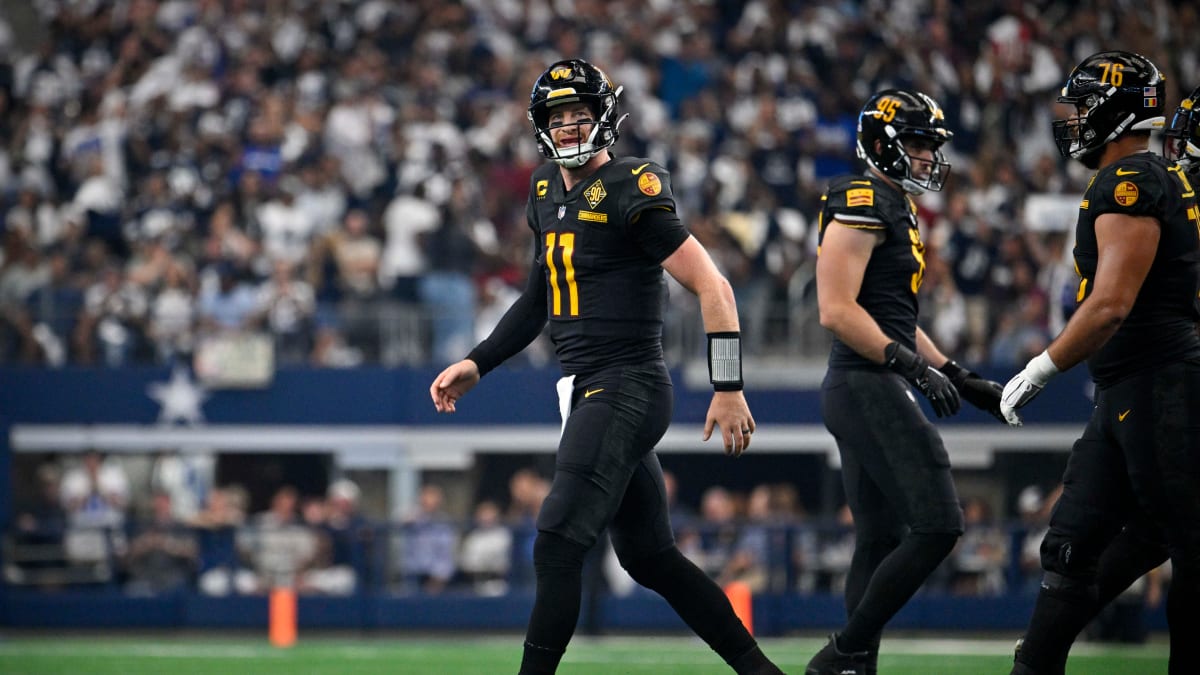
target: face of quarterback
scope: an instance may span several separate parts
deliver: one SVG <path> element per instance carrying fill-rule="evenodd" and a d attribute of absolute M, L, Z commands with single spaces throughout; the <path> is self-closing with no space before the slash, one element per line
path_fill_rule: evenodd
<path fill-rule="evenodd" d="M 566 103 L 552 108 L 548 120 L 552 139 L 557 148 L 566 148 L 575 147 L 587 141 L 594 125 L 595 116 L 590 107 L 582 102 Z"/>

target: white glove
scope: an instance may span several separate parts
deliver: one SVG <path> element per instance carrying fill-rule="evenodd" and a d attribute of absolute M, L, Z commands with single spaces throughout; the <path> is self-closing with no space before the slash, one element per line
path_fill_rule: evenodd
<path fill-rule="evenodd" d="M 1026 367 L 1006 384 L 1001 395 L 1000 411 L 1010 426 L 1021 426 L 1023 422 L 1015 410 L 1024 406 L 1039 394 L 1051 377 L 1058 373 L 1058 369 L 1046 351 L 1030 360 Z"/>

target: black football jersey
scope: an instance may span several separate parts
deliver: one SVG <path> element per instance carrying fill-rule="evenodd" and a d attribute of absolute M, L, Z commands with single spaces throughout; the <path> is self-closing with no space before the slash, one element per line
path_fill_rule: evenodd
<path fill-rule="evenodd" d="M 870 173 L 835 177 L 822 197 L 822 208 L 819 218 L 818 254 L 827 228 L 844 226 L 882 233 L 885 240 L 873 250 L 867 265 L 857 301 L 890 338 L 914 351 L 918 309 L 917 295 L 925 271 L 924 247 L 918 228 L 916 203 L 904 192 Z M 834 336 L 829 366 L 846 367 L 879 367 Z"/>
<path fill-rule="evenodd" d="M 534 236 L 534 264 L 544 274 L 546 306 L 551 336 L 564 374 L 589 373 L 599 368 L 662 358 L 662 322 L 667 289 L 661 265 L 690 235 L 676 217 L 653 227 L 639 217 L 648 209 L 676 210 L 667 170 L 644 158 L 624 158 L 612 160 L 567 192 L 558 166 L 549 162 L 533 173 L 526 218 Z"/>
<path fill-rule="evenodd" d="M 1194 188 L 1179 167 L 1169 165 L 1162 157 L 1150 152 L 1142 152 L 1122 159 L 1106 167 L 1093 176 L 1080 205 L 1074 252 L 1076 270 L 1080 277 L 1076 300 L 1083 303 L 1092 292 L 1098 258 L 1095 222 L 1101 214 L 1114 213 L 1156 218 L 1161 225 L 1160 238 L 1154 260 L 1130 312 L 1116 333 L 1087 363 L 1097 386 L 1105 386 L 1158 365 L 1189 358 L 1200 359 L 1200 340 L 1194 323 L 1200 319 L 1200 213 Z"/>

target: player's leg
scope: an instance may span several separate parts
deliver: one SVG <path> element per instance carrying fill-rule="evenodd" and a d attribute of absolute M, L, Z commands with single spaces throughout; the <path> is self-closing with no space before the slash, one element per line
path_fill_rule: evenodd
<path fill-rule="evenodd" d="M 1063 673 L 1068 652 L 1077 636 L 1099 609 L 1098 570 L 1099 560 L 1125 523 L 1130 513 L 1136 509 L 1120 449 L 1106 439 L 1100 421 L 1109 409 L 1104 392 L 1099 395 L 1096 410 L 1083 435 L 1073 446 L 1063 478 L 1063 492 L 1052 513 L 1049 529 L 1041 545 L 1043 579 L 1012 673 Z"/>
<path fill-rule="evenodd" d="M 848 623 L 833 641 L 809 664 L 810 673 L 837 672 L 837 654 L 867 653 L 869 661 L 877 653 L 879 637 L 886 623 L 901 609 L 950 551 L 962 530 L 962 513 L 950 473 L 949 459 L 938 433 L 921 412 L 904 382 L 893 375 L 866 371 L 832 371 L 822 388 L 822 408 L 827 426 L 837 439 L 843 463 L 843 479 L 856 527 L 856 554 L 847 588 Z"/>
<path fill-rule="evenodd" d="M 873 575 L 880 564 L 902 541 L 907 529 L 895 511 L 888 507 L 886 498 L 869 476 L 852 446 L 843 447 L 839 440 L 843 483 L 847 501 L 854 515 L 855 547 L 845 584 L 844 599 L 847 617 L 852 616 L 862 600 Z M 868 652 L 867 673 L 875 672 L 882 630 L 871 638 L 863 651 Z"/>
<path fill-rule="evenodd" d="M 1130 383 L 1120 383 L 1114 389 L 1129 389 L 1126 420 L 1113 426 L 1125 452 L 1134 493 L 1140 504 L 1162 527 L 1172 562 L 1172 581 L 1167 594 L 1167 613 L 1171 646 L 1169 674 L 1200 672 L 1200 614 L 1197 610 L 1200 605 L 1200 403 L 1200 364 L 1179 363 L 1159 369 Z"/>
<path fill-rule="evenodd" d="M 847 480 L 846 489 L 856 521 L 865 524 L 864 539 L 883 552 L 901 531 L 900 522 L 909 528 L 899 543 L 879 561 L 855 605 L 841 637 L 845 647 L 853 651 L 867 647 L 889 619 L 905 604 L 952 549 L 963 528 L 962 513 L 951 475 L 948 455 L 933 425 L 924 416 L 899 377 L 852 370 L 848 375 L 850 408 L 843 406 L 839 414 L 847 416 L 838 424 L 848 445 L 855 447 L 859 468 Z"/>
<path fill-rule="evenodd" d="M 661 467 L 655 454 L 651 453 L 644 457 L 630 480 L 624 499 L 610 526 L 613 546 L 622 565 L 636 582 L 660 594 L 698 636 L 739 673 L 766 675 L 782 672 L 768 660 L 734 612 L 727 597 L 714 581 L 681 553 L 675 545 L 669 520 Z"/>
<path fill-rule="evenodd" d="M 1105 549 L 1098 563 L 1096 581 L 1097 597 L 1091 614 L 1077 613 L 1062 618 L 1061 632 L 1067 635 L 1078 635 L 1094 620 L 1104 608 L 1138 579 L 1164 563 L 1168 558 L 1166 540 L 1160 528 L 1140 511 L 1129 519 L 1126 525 Z M 1064 668 L 1069 646 L 1059 649 L 1053 661 L 1060 664 L 1059 669 Z M 1022 638 L 1019 649 L 1024 647 Z"/>
<path fill-rule="evenodd" d="M 1168 558 L 1166 539 L 1160 527 L 1154 523 L 1143 513 L 1139 512 L 1128 521 L 1125 527 L 1113 540 L 1105 550 L 1100 559 L 1097 572 L 1097 595 L 1098 609 L 1102 608 L 1127 589 L 1138 579 L 1164 563 Z"/>
<path fill-rule="evenodd" d="M 629 367 L 609 370 L 576 382 L 576 405 L 567 422 L 558 448 L 554 478 L 537 520 L 538 533 L 534 546 L 534 564 L 537 583 L 534 604 L 527 630 L 521 674 L 554 673 L 576 626 L 581 604 L 583 559 L 618 509 L 633 471 L 665 431 L 672 413 L 671 384 L 665 367 Z M 595 391 L 585 398 L 580 391 Z"/>

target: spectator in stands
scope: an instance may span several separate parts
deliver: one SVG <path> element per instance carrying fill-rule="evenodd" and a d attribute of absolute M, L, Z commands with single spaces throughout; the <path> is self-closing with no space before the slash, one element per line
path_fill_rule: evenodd
<path fill-rule="evenodd" d="M 119 267 L 112 264 L 102 271 L 100 279 L 85 291 L 83 310 L 77 323 L 76 342 L 81 361 L 92 364 L 98 350 L 104 364 L 109 367 L 128 365 L 143 346 L 149 301 L 145 288 L 128 279 Z"/>
<path fill-rule="evenodd" d="M 60 498 L 60 470 L 52 463 L 44 463 L 36 468 L 36 494 L 31 502 L 18 506 L 14 520 L 14 532 L 6 560 L 4 578 L 10 583 L 35 583 L 52 585 L 56 583 L 53 577 L 44 577 L 39 574 L 45 570 L 62 569 L 67 563 L 63 547 L 68 518 Z"/>
<path fill-rule="evenodd" d="M 273 262 L 271 277 L 258 288 L 257 295 L 258 312 L 265 318 L 263 322 L 270 332 L 274 341 L 276 363 L 292 365 L 304 363 L 308 359 L 311 349 L 312 322 L 316 308 L 315 295 L 311 286 L 303 279 L 296 276 L 294 263 L 279 258 Z"/>
<path fill-rule="evenodd" d="M 701 499 L 700 520 L 697 526 L 699 537 L 699 549 L 691 552 L 699 558 L 692 561 L 712 578 L 718 578 L 734 556 L 739 534 L 738 519 L 738 505 L 732 493 L 722 486 L 713 486 L 704 491 Z"/>
<path fill-rule="evenodd" d="M 268 510 L 255 515 L 246 527 L 238 532 L 236 541 L 240 554 L 249 561 L 253 576 L 250 592 L 264 593 L 275 587 L 295 587 L 298 576 L 312 565 L 318 551 L 318 539 L 314 531 L 299 519 L 299 494 L 295 487 L 285 484 L 274 493 Z M 247 592 L 245 587 L 238 587 L 239 592 Z"/>
<path fill-rule="evenodd" d="M 1024 533 L 1020 543 L 1020 554 L 1019 565 L 1022 576 L 1021 592 L 1028 594 L 1036 594 L 1040 587 L 1042 575 L 1040 547 L 1049 526 L 1050 513 L 1062 489 L 1061 483 L 1047 496 L 1038 485 L 1029 485 L 1019 493 L 1017 507 Z"/>
<path fill-rule="evenodd" d="M 444 590 L 456 572 L 456 553 L 458 542 L 458 531 L 451 516 L 445 510 L 445 493 L 439 485 L 427 484 L 420 489 L 417 511 L 404 520 L 401 532 L 401 546 L 402 554 L 401 571 L 405 589 L 430 594 L 438 594 Z"/>
<path fill-rule="evenodd" d="M 237 223 L 237 213 L 234 203 L 230 201 L 223 201 L 216 206 L 211 215 L 208 224 L 207 235 L 201 243 L 201 260 L 208 264 L 213 264 L 227 259 L 237 269 L 246 269 L 257 256 L 261 247 L 261 242 L 249 236 Z"/>
<path fill-rule="evenodd" d="M 153 344 L 158 363 L 173 364 L 178 358 L 186 361 L 195 348 L 196 284 L 190 266 L 179 260 L 172 260 L 164 273 L 164 282 L 151 300 L 147 330 L 147 336 Z"/>
<path fill-rule="evenodd" d="M 480 249 L 475 234 L 480 204 L 478 191 L 464 179 L 455 183 L 450 201 L 443 209 L 443 215 L 438 228 L 423 237 L 424 250 L 429 262 L 429 269 L 422 277 L 418 285 L 419 297 L 431 320 L 432 357 L 435 364 L 448 364 L 457 360 L 472 347 L 475 337 L 474 328 L 477 294 L 472 273 Z"/>
<path fill-rule="evenodd" d="M 377 301 L 379 296 L 378 275 L 382 250 L 378 241 L 369 230 L 370 223 L 368 214 L 360 209 L 350 209 L 344 216 L 339 227 L 331 232 L 319 245 L 327 246 L 337 275 L 333 281 L 337 287 L 339 321 L 345 333 L 354 344 L 369 348 L 370 353 L 377 355 L 379 351 L 379 334 Z"/>
<path fill-rule="evenodd" d="M 225 332 L 234 332 L 249 329 L 257 325 L 260 315 L 259 310 L 260 304 L 253 287 L 241 279 L 238 270 L 229 262 L 221 261 L 214 266 L 207 278 L 202 280 L 198 300 L 199 335 L 204 336 Z"/>
<path fill-rule="evenodd" d="M 745 517 L 738 522 L 738 537 L 732 548 L 732 552 L 717 577 L 717 582 L 723 586 L 733 582 L 747 583 L 755 594 L 768 590 L 771 563 L 770 556 L 773 538 L 772 528 L 779 524 L 774 517 L 771 485 L 761 484 L 753 488 L 747 497 Z"/>
<path fill-rule="evenodd" d="M 240 593 L 249 593 L 254 591 L 254 574 L 247 568 L 238 551 L 235 538 L 237 530 L 245 524 L 245 492 L 239 487 L 231 486 L 226 487 L 216 487 L 208 492 L 204 508 L 193 516 L 189 523 L 195 530 L 198 538 L 201 555 L 197 585 L 202 594 L 216 596 L 224 596 L 236 589 Z"/>
<path fill-rule="evenodd" d="M 27 305 L 29 298 L 50 281 L 50 268 L 44 264 L 41 254 L 25 234 L 15 230 L 7 233 L 3 241 L 3 259 L 0 263 L 0 358 L 8 351 L 23 363 L 35 363 L 38 359 L 39 350 L 33 331 L 33 324 Z"/>
<path fill-rule="evenodd" d="M 83 301 L 83 290 L 80 275 L 72 269 L 70 257 L 64 247 L 56 245 L 46 250 L 46 261 L 49 271 L 49 277 L 46 283 L 34 290 L 26 299 L 31 335 L 36 342 L 40 351 L 41 362 L 50 367 L 61 367 L 67 363 L 71 338 L 75 332 Z"/>
<path fill-rule="evenodd" d="M 328 549 L 320 564 L 305 573 L 301 580 L 301 590 L 333 595 L 350 595 L 362 586 L 374 552 L 375 532 L 373 526 L 359 511 L 360 491 L 357 485 L 348 479 L 339 479 L 329 484 L 324 501 L 323 523 L 319 524 L 324 544 Z"/>
<path fill-rule="evenodd" d="M 63 474 L 60 491 L 68 526 L 65 538 L 68 557 L 73 561 L 106 563 L 113 555 L 122 555 L 125 543 L 123 529 L 130 500 L 130 485 L 125 471 L 120 463 L 95 450 L 87 450 L 80 463 L 67 469 Z"/>
<path fill-rule="evenodd" d="M 476 594 L 486 596 L 499 596 L 508 592 L 508 575 L 511 567 L 513 536 L 512 531 L 502 523 L 500 510 L 497 504 L 490 500 L 483 500 L 476 506 L 471 527 L 463 536 L 459 553 L 459 568 Z"/>
<path fill-rule="evenodd" d="M 1009 562 L 1008 534 L 994 522 L 989 504 L 982 497 L 967 497 L 964 502 L 964 533 L 949 557 L 951 574 L 951 590 L 955 595 L 992 596 L 1002 594 L 1006 588 L 1005 575 Z"/>
<path fill-rule="evenodd" d="M 427 197 L 427 185 L 422 181 L 409 190 L 398 193 L 388 206 L 383 217 L 385 243 L 379 270 L 380 284 L 391 292 L 392 296 L 402 303 L 414 304 L 419 301 L 418 290 L 419 280 L 428 268 L 428 257 L 421 242 L 424 236 L 439 229 L 443 215 L 437 205 Z"/>
<path fill-rule="evenodd" d="M 532 587 L 534 582 L 533 551 L 534 542 L 537 534 L 536 525 L 536 517 L 547 494 L 550 486 L 548 481 L 531 468 L 523 468 L 515 472 L 509 479 L 509 488 L 510 498 L 506 518 L 507 525 L 513 532 L 512 590 L 525 590 Z"/>
<path fill-rule="evenodd" d="M 150 596 L 177 591 L 191 584 L 199 564 L 198 538 L 174 515 L 170 493 L 158 491 L 151 496 L 152 518 L 136 529 L 122 560 L 127 577 L 124 588 L 127 594 L 142 596 Z"/>
<path fill-rule="evenodd" d="M 819 590 L 837 594 L 843 594 L 855 546 L 855 538 L 853 528 L 853 515 L 848 506 L 844 504 L 838 511 L 832 524 L 822 529 L 817 550 L 817 580 L 814 586 Z"/>

